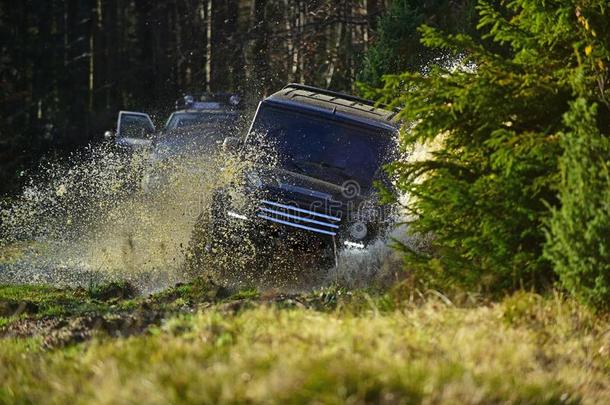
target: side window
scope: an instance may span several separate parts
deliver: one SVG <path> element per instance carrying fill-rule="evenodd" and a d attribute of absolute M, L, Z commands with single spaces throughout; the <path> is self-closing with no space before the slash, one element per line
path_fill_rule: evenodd
<path fill-rule="evenodd" d="M 155 128 L 150 118 L 147 114 L 132 112 L 120 111 L 117 127 L 117 138 L 125 138 L 148 139 L 154 134 Z"/>

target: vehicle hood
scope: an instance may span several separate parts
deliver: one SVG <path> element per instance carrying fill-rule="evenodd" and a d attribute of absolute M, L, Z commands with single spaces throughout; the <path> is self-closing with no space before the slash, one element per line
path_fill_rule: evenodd
<path fill-rule="evenodd" d="M 228 132 L 226 128 L 218 127 L 195 127 L 172 131 L 161 136 L 156 140 L 153 146 L 151 156 L 153 160 L 164 160 L 170 158 L 190 156 L 211 153 L 217 151 Z"/>
<path fill-rule="evenodd" d="M 314 211 L 338 216 L 343 218 L 350 213 L 359 209 L 371 196 L 371 190 L 361 190 L 357 182 L 349 180 L 339 185 L 317 179 L 306 174 L 295 172 L 281 168 L 274 168 L 257 166 L 247 175 L 250 185 L 258 188 L 261 198 Z M 253 173 L 255 178 L 251 179 Z"/>
<path fill-rule="evenodd" d="M 122 148 L 133 150 L 143 149 L 151 146 L 152 142 L 150 139 L 133 138 L 125 137 L 121 137 L 116 140 L 116 145 Z"/>

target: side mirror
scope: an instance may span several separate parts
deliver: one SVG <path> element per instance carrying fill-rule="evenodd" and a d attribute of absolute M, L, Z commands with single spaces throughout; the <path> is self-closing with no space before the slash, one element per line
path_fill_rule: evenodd
<path fill-rule="evenodd" d="M 104 139 L 107 140 L 112 140 L 114 137 L 114 132 L 110 131 L 105 131 L 104 134 Z"/>
<path fill-rule="evenodd" d="M 225 152 L 230 153 L 234 153 L 238 152 L 242 145 L 242 142 L 240 138 L 234 137 L 226 137 L 223 142 L 222 145 L 222 150 Z"/>

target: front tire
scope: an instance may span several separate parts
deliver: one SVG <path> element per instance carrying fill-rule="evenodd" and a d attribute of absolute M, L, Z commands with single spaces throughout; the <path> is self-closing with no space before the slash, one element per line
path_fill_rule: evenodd
<path fill-rule="evenodd" d="M 228 202 L 227 196 L 222 192 L 217 192 L 212 199 L 210 206 L 201 213 L 195 223 L 187 253 L 186 268 L 188 276 L 195 277 L 206 277 L 223 286 L 242 285 L 249 285 L 253 283 L 259 273 L 264 261 L 263 255 L 258 252 L 255 246 L 247 236 L 248 232 L 229 221 L 225 215 Z"/>

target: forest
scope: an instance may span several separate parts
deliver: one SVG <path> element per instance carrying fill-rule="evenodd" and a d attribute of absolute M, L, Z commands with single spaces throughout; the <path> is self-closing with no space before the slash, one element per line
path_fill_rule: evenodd
<path fill-rule="evenodd" d="M 377 29 L 378 21 L 388 6 L 384 0 L 177 0 L 162 2 L 147 0 L 28 0 L 16 2 L 0 1 L 0 40 L 2 44 L 0 64 L 0 171 L 4 180 L 0 192 L 14 191 L 21 184 L 15 174 L 32 167 L 44 153 L 54 149 L 60 154 L 102 138 L 103 131 L 113 128 L 118 110 L 144 110 L 159 113 L 160 120 L 173 109 L 175 100 L 189 92 L 239 92 L 252 103 L 289 82 L 299 82 L 340 90 L 352 90 L 364 67 L 366 55 L 380 34 Z M 461 31 L 471 27 L 472 1 L 433 1 L 424 3 L 399 1 L 397 8 L 400 12 L 392 21 L 405 21 L 408 25 L 392 33 L 393 41 L 406 40 L 398 46 L 404 59 L 383 56 L 381 66 L 372 66 L 366 80 L 378 80 L 382 73 L 395 73 L 406 66 L 413 65 L 413 51 L 421 51 L 415 29 L 423 21 Z"/>

